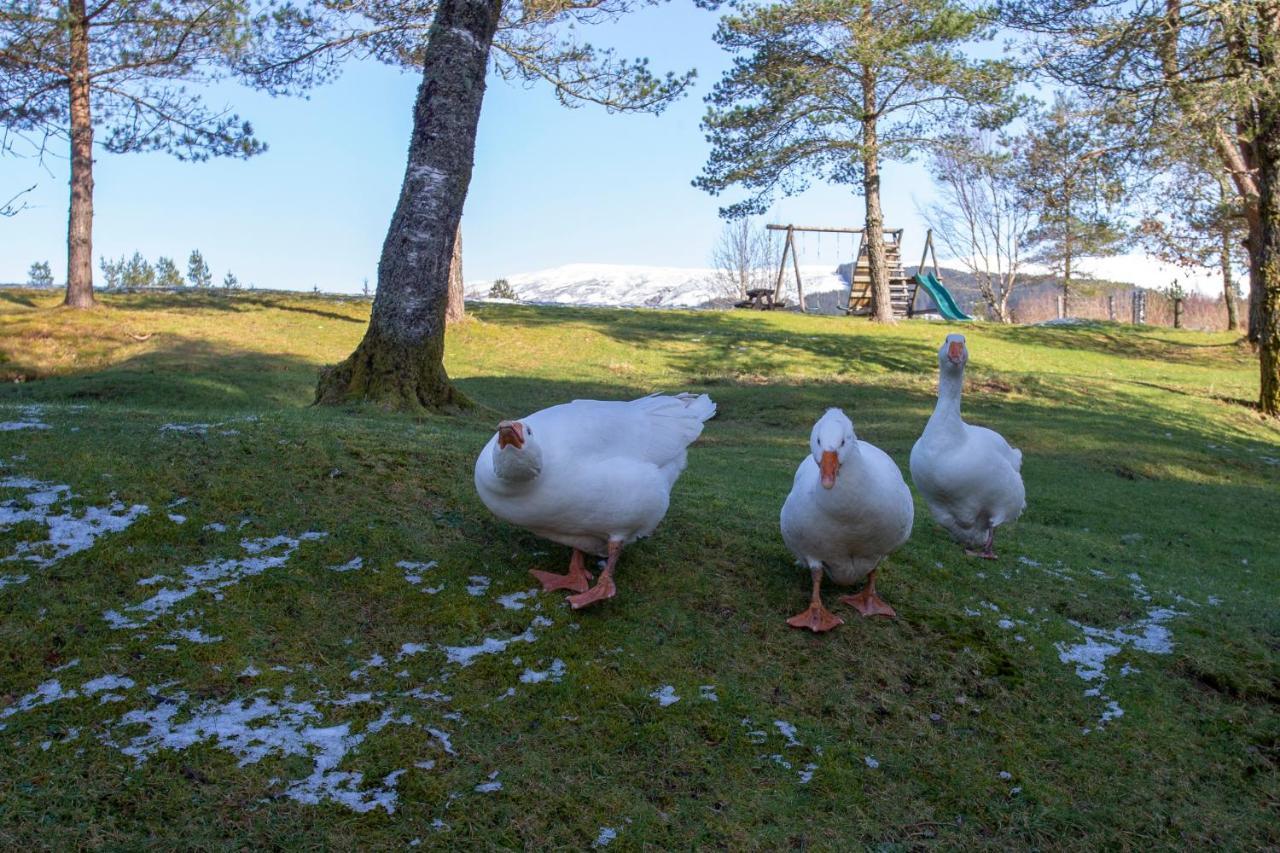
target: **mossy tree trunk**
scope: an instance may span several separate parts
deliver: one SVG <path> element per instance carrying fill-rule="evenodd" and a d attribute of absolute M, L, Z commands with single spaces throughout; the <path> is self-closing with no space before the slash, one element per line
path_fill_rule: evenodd
<path fill-rule="evenodd" d="M 321 372 L 316 394 L 316 404 L 340 404 L 350 401 L 366 401 L 395 410 L 449 410 L 471 404 L 451 383 L 443 366 L 444 343 L 450 272 L 460 220 L 470 178 L 489 53 L 501 10 L 501 0 L 441 0 L 432 25 L 425 52 L 423 76 L 415 101 L 412 133 L 402 190 L 380 257 L 376 291 L 370 324 L 360 345 L 346 360 Z"/>
<path fill-rule="evenodd" d="M 1257 265 L 1261 279 L 1258 315 L 1257 341 L 1260 359 L 1260 408 L 1265 415 L 1280 417 L 1280 103 L 1269 102 L 1261 108 L 1256 144 L 1260 190 L 1261 248 Z M 1272 68 L 1280 67 L 1280 56 L 1272 56 Z M 1272 45 L 1280 51 L 1280 45 Z"/>

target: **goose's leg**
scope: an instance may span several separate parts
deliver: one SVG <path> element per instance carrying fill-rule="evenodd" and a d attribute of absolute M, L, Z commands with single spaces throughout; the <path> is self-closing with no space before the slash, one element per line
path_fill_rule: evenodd
<path fill-rule="evenodd" d="M 997 555 L 993 552 L 994 530 L 994 526 L 989 528 L 985 545 L 982 551 L 965 548 L 965 553 L 970 556 L 974 556 L 986 559 L 997 559 Z"/>
<path fill-rule="evenodd" d="M 610 539 L 608 546 L 608 553 L 606 565 L 595 586 L 586 591 L 568 597 L 571 607 L 576 610 L 589 606 L 597 602 L 611 598 L 616 594 L 616 588 L 613 581 L 613 576 L 617 562 L 622 550 L 622 544 L 620 540 Z"/>
<path fill-rule="evenodd" d="M 826 632 L 842 624 L 843 620 L 833 614 L 824 607 L 821 600 L 820 590 L 823 573 L 823 568 L 819 567 L 811 569 L 812 583 L 811 603 L 807 610 L 787 620 L 787 624 L 794 628 L 808 629 L 816 633 Z"/>
<path fill-rule="evenodd" d="M 585 569 L 583 552 L 574 547 L 568 573 L 561 575 L 550 572 L 531 570 L 530 574 L 541 583 L 544 591 L 551 591 L 559 589 L 566 589 L 576 592 L 582 592 L 588 589 L 593 576 Z"/>
<path fill-rule="evenodd" d="M 877 595 L 875 591 L 875 583 L 876 569 L 868 575 L 867 585 L 861 592 L 852 595 L 842 596 L 839 600 L 843 603 L 851 605 L 865 617 L 876 616 L 894 617 L 897 613 L 890 605 Z"/>

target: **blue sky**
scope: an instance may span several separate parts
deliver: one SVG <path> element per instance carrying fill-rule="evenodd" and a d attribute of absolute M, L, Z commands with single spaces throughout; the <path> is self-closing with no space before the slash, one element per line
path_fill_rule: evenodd
<path fill-rule="evenodd" d="M 112 155 L 99 150 L 95 170 L 95 277 L 100 279 L 96 259 L 140 252 L 150 260 L 169 255 L 183 268 L 191 248 L 201 249 L 219 281 L 227 270 L 259 287 L 358 293 L 365 279 L 375 283 L 377 259 L 404 173 L 411 109 L 420 76 L 374 63 L 352 64 L 338 81 L 299 98 L 273 98 L 229 83 L 214 90 L 211 98 L 250 119 L 270 150 L 253 159 L 182 163 L 162 154 Z M 711 39 L 718 16 L 680 0 L 634 13 L 611 25 L 581 29 L 595 44 L 615 46 L 624 56 L 648 56 L 654 70 L 698 69 L 693 91 L 661 115 L 609 115 L 599 107 L 563 108 L 547 86 L 510 84 L 491 74 L 480 124 L 473 177 L 463 219 L 465 277 L 481 281 L 576 262 L 706 267 L 722 225 L 716 211 L 724 202 L 690 186 L 710 151 L 698 126 L 706 108 L 702 100 L 730 61 Z M 48 259 L 58 281 L 64 280 L 67 197 L 66 145 L 60 142 L 41 167 L 31 158 L 0 157 L 0 200 L 35 182 L 27 211 L 0 221 L 0 282 L 24 282 L 31 262 Z M 904 228 L 904 261 L 915 263 L 927 228 L 917 210 L 934 199 L 932 183 L 921 163 L 888 163 L 883 166 L 883 204 L 887 226 Z M 853 187 L 821 185 L 774 205 L 769 221 L 857 227 L 863 223 L 861 194 Z M 1163 286 L 1178 271 L 1158 270 L 1139 255 L 1088 265 L 1099 274 Z M 852 239 L 810 235 L 801 239 L 801 264 L 834 264 L 854 253 Z M 1191 285 L 1210 292 L 1219 287 L 1211 277 Z"/>
<path fill-rule="evenodd" d="M 191 248 L 201 248 L 219 280 L 226 269 L 259 287 L 359 291 L 364 278 L 375 281 L 378 252 L 400 187 L 417 75 L 370 63 L 351 65 L 338 82 L 312 91 L 309 99 L 269 97 L 237 86 L 222 86 L 213 94 L 252 122 L 270 150 L 254 159 L 181 163 L 163 154 L 110 155 L 99 150 L 95 172 L 95 277 L 98 256 L 115 257 L 138 250 L 151 259 L 168 254 L 183 267 Z M 699 126 L 706 94 L 728 62 L 711 38 L 717 16 L 680 2 L 641 11 L 614 25 L 590 29 L 591 38 L 633 56 L 648 55 L 655 70 L 697 68 L 695 91 L 659 116 L 606 114 L 600 107 L 563 108 L 545 85 L 526 88 L 491 76 L 479 130 L 475 169 L 464 216 L 465 275 L 471 281 L 577 262 L 705 266 L 720 228 L 717 200 L 690 185 L 709 153 Z M 67 163 L 60 149 L 40 167 L 31 159 L 0 158 L 0 192 L 38 184 L 24 213 L 0 222 L 0 281 L 24 281 L 31 261 L 49 260 L 59 282 L 65 271 Z M 915 203 L 931 197 L 930 182 L 919 164 L 886 167 L 884 202 L 887 224 L 908 229 L 906 256 L 913 258 L 924 238 Z M 770 220 L 855 226 L 862 224 L 861 197 L 848 187 L 818 187 L 776 205 Z M 835 263 L 838 251 L 834 238 L 810 236 L 802 246 L 801 263 Z"/>

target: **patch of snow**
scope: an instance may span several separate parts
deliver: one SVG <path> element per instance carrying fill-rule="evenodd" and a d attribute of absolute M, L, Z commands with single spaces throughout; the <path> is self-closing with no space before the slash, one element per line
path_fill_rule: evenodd
<path fill-rule="evenodd" d="M 188 517 L 174 513 L 169 513 L 168 517 L 175 525 L 181 525 L 185 523 Z"/>
<path fill-rule="evenodd" d="M 251 664 L 243 669 L 239 674 L 239 677 L 245 677 L 250 678 L 255 677 L 261 674 L 260 670 Z"/>
<path fill-rule="evenodd" d="M 182 577 L 175 580 L 175 586 L 162 588 L 154 596 L 139 603 L 124 608 L 125 614 L 112 610 L 105 612 L 104 617 L 113 628 L 135 628 L 154 621 L 167 613 L 178 603 L 199 593 L 209 593 L 218 598 L 223 590 L 238 583 L 242 580 L 282 566 L 288 562 L 303 541 L 317 540 L 327 535 L 321 532 L 305 532 L 296 538 L 285 536 L 257 539 L 246 539 L 239 543 L 248 556 L 237 558 L 215 559 L 184 568 Z"/>
<path fill-rule="evenodd" d="M 181 628 L 170 632 L 169 636 L 176 639 L 180 639 L 199 644 L 207 644 L 219 642 L 223 639 L 221 636 L 212 636 L 205 633 L 200 628 Z"/>
<path fill-rule="evenodd" d="M 699 685 L 700 697 L 705 701 L 718 702 L 718 697 L 715 691 L 715 685 Z"/>
<path fill-rule="evenodd" d="M 0 590 L 8 586 L 15 586 L 24 583 L 29 580 L 29 575 L 23 574 L 5 574 L 0 576 Z"/>
<path fill-rule="evenodd" d="M 24 477 L 0 477 L 0 489 L 13 489 L 27 492 L 23 496 L 0 503 L 0 532 L 25 521 L 45 525 L 47 538 L 43 540 L 18 542 L 15 550 L 0 562 L 17 561 L 31 562 L 43 569 L 67 557 L 88 549 L 103 535 L 124 530 L 149 509 L 143 505 L 128 507 L 116 500 L 104 507 L 89 506 L 77 515 L 68 505 L 73 496 L 69 486 L 48 483 Z"/>
<path fill-rule="evenodd" d="M 871 769 L 878 769 L 881 763 L 871 755 L 864 756 L 864 761 L 867 767 Z"/>
<path fill-rule="evenodd" d="M 796 746 L 802 746 L 801 742 L 796 737 L 797 731 L 796 727 L 792 724 L 786 721 L 780 720 L 775 720 L 774 725 L 782 736 L 787 740 L 787 746 L 791 747 Z"/>
<path fill-rule="evenodd" d="M 357 556 L 348 562 L 338 566 L 329 566 L 330 570 L 337 572 L 347 572 L 357 570 L 363 567 L 363 557 Z"/>
<path fill-rule="evenodd" d="M 497 601 L 503 608 L 511 610 L 519 610 L 525 608 L 524 600 L 536 597 L 537 589 L 530 589 L 530 590 L 514 592 L 507 595 L 498 597 Z"/>
<path fill-rule="evenodd" d="M 474 790 L 479 793 L 490 793 L 498 791 L 503 788 L 503 784 L 497 780 L 500 771 L 495 770 L 490 773 L 488 777 L 489 781 L 475 785 Z"/>
<path fill-rule="evenodd" d="M 203 526 L 202 530 L 216 532 L 226 532 L 228 528 L 225 524 L 218 522 L 211 522 Z"/>
<path fill-rule="evenodd" d="M 427 727 L 427 731 L 430 735 L 438 740 L 446 753 L 450 755 L 458 755 L 452 745 L 451 737 L 448 733 L 436 728 Z"/>
<path fill-rule="evenodd" d="M 818 766 L 816 763 L 808 763 L 798 774 L 800 784 L 807 784 L 811 781 Z"/>
<path fill-rule="evenodd" d="M 487 576 L 469 576 L 469 583 L 466 589 L 467 593 L 472 596 L 480 596 L 484 594 L 490 585 L 490 580 Z"/>
<path fill-rule="evenodd" d="M 1041 564 L 1037 561 L 1032 559 L 1025 556 L 1018 556 L 1018 562 L 1025 565 L 1032 567 L 1040 567 Z"/>
<path fill-rule="evenodd" d="M 524 670 L 519 679 L 521 683 L 539 683 L 549 680 L 555 683 L 561 681 L 566 669 L 564 662 L 556 657 L 547 671 L 538 671 L 528 668 Z"/>
<path fill-rule="evenodd" d="M 401 560 L 395 565 L 403 571 L 405 581 L 411 584 L 416 585 L 421 584 L 425 572 L 435 567 L 437 563 L 435 560 L 423 563 L 407 561 Z"/>
<path fill-rule="evenodd" d="M 0 711 L 0 719 L 5 719 L 15 714 L 58 701 L 75 697 L 79 694 L 74 690 L 64 691 L 58 679 L 51 679 L 39 685 L 36 690 L 20 698 L 11 706 Z"/>
<path fill-rule="evenodd" d="M 680 701 L 680 697 L 676 694 L 673 685 L 663 685 L 650 693 L 649 697 L 657 700 L 661 707 L 666 707 Z"/>
<path fill-rule="evenodd" d="M 288 783 L 283 795 L 302 803 L 335 802 L 361 813 L 380 808 L 392 814 L 397 801 L 396 783 L 402 771 L 396 771 L 383 778 L 380 783 L 365 789 L 360 771 L 338 771 L 337 767 L 369 737 L 391 724 L 408 724 L 412 718 L 395 716 L 388 710 L 361 731 L 354 731 L 351 723 L 321 726 L 321 714 L 313 703 L 284 700 L 276 703 L 263 696 L 201 703 L 184 713 L 185 694 L 177 700 L 166 699 L 154 707 L 130 711 L 113 723 L 116 729 L 144 728 L 142 733 L 130 737 L 120 751 L 142 763 L 161 750 L 180 751 L 199 743 L 209 743 L 238 757 L 240 766 L 255 764 L 269 756 L 298 756 L 312 761 L 311 775 Z"/>
<path fill-rule="evenodd" d="M 608 846 L 611 842 L 617 838 L 617 830 L 611 827 L 600 827 L 597 837 L 593 843 L 593 848 L 602 848 Z"/>
<path fill-rule="evenodd" d="M 78 666 L 80 662 L 80 658 L 75 658 L 70 661 L 54 668 L 50 671 L 56 673 Z"/>
<path fill-rule="evenodd" d="M 86 682 L 81 687 L 82 692 L 86 697 L 105 690 L 124 689 L 129 689 L 135 686 L 134 679 L 121 675 L 106 675 Z"/>
<path fill-rule="evenodd" d="M 1015 626 L 1015 622 L 1007 618 L 1005 619 L 1001 619 L 997 622 L 997 626 L 1004 630 L 1012 630 Z"/>
<path fill-rule="evenodd" d="M 349 673 L 349 677 L 354 680 L 357 680 L 364 677 L 370 669 L 384 667 L 386 662 L 382 655 L 375 653 L 361 666 Z"/>
<path fill-rule="evenodd" d="M 448 661 L 464 668 L 474 663 L 477 658 L 483 655 L 500 653 L 513 643 L 534 643 L 537 638 L 532 628 L 549 625 L 551 621 L 541 617 L 535 617 L 532 624 L 524 632 L 506 639 L 486 638 L 480 643 L 472 646 L 442 647 Z"/>

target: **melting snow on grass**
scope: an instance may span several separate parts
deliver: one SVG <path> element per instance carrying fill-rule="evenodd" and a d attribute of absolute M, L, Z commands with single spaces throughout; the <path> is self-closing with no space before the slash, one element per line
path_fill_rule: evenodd
<path fill-rule="evenodd" d="M 0 503 L 0 532 L 27 521 L 45 526 L 47 539 L 19 542 L 13 554 L 0 558 L 0 562 L 17 561 L 33 563 L 42 569 L 67 557 L 92 547 L 96 539 L 105 534 L 124 530 L 149 510 L 145 505 L 126 506 L 117 500 L 104 507 L 89 506 L 77 514 L 69 505 L 73 495 L 69 486 L 49 483 L 24 477 L 11 476 L 0 478 L 0 489 L 18 490 L 26 494 Z M 17 583 L 21 581 L 11 580 L 7 583 Z"/>
<path fill-rule="evenodd" d="M 397 800 L 396 783 L 403 770 L 395 771 L 371 786 L 365 787 L 363 772 L 338 770 L 344 759 L 358 748 L 367 738 L 392 724 L 407 725 L 413 721 L 408 715 L 396 716 L 388 709 L 360 730 L 349 723 L 321 726 L 322 715 L 313 702 L 271 701 L 263 696 L 219 702 L 204 702 L 183 714 L 184 693 L 175 699 L 165 698 L 154 708 L 130 711 L 116 721 L 115 728 L 128 730 L 141 725 L 145 731 L 127 738 L 120 751 L 142 763 L 161 750 L 180 751 L 199 743 L 209 743 L 238 757 L 240 766 L 255 764 L 267 757 L 301 756 L 313 762 L 311 774 L 288 783 L 284 795 L 307 805 L 331 800 L 361 813 L 380 808 L 393 813 Z"/>
<path fill-rule="evenodd" d="M 404 578 L 406 582 L 415 585 L 420 585 L 423 580 L 423 574 L 437 565 L 437 561 L 421 562 L 402 561 L 397 562 L 396 566 L 404 572 Z"/>
<path fill-rule="evenodd" d="M 1060 662 L 1074 665 L 1077 676 L 1092 685 L 1085 692 L 1085 696 L 1100 696 L 1106 703 L 1105 709 L 1099 720 L 1099 727 L 1123 715 L 1124 711 L 1114 700 L 1102 693 L 1102 686 L 1108 680 L 1106 662 L 1127 647 L 1153 654 L 1170 654 L 1173 647 L 1172 634 L 1165 623 L 1182 613 L 1168 608 L 1149 609 L 1147 617 L 1127 626 L 1109 630 L 1086 625 L 1074 621 L 1070 623 L 1084 633 L 1084 641 L 1076 644 L 1057 643 Z M 1140 599 L 1145 592 L 1139 585 L 1136 590 Z M 1121 675 L 1134 671 L 1122 669 Z M 1083 731 L 1087 734 L 1092 730 L 1087 727 Z"/>
<path fill-rule="evenodd" d="M 597 837 L 593 843 L 593 847 L 600 848 L 608 846 L 617 836 L 617 829 L 610 827 L 601 827 Z"/>
<path fill-rule="evenodd" d="M 680 701 L 680 697 L 676 693 L 673 685 L 663 685 L 650 693 L 649 697 L 657 700 L 661 707 L 666 707 Z"/>
<path fill-rule="evenodd" d="M 348 572 L 357 570 L 363 567 L 363 558 L 358 556 L 344 564 L 330 567 L 331 570 L 337 572 Z"/>
<path fill-rule="evenodd" d="M 472 596 L 481 596 L 486 592 L 490 584 L 490 579 L 485 576 L 470 576 L 468 585 L 466 589 L 467 593 Z"/>
<path fill-rule="evenodd" d="M 802 745 L 796 736 L 797 730 L 795 726 L 787 721 L 779 720 L 775 720 L 774 724 L 778 731 L 787 741 L 787 746 L 792 747 L 797 747 Z"/>
<path fill-rule="evenodd" d="M 548 627 L 553 623 L 545 617 L 537 616 L 524 632 L 506 639 L 486 638 L 479 644 L 471 646 L 441 647 L 450 663 L 455 663 L 465 668 L 474 663 L 475 659 L 483 655 L 500 653 L 513 643 L 533 643 L 537 638 L 534 632 L 534 627 Z"/>
<path fill-rule="evenodd" d="M 527 667 L 518 679 L 523 683 L 540 683 L 549 680 L 554 683 L 561 681 L 566 670 L 564 662 L 556 657 L 547 671 L 537 671 Z"/>
<path fill-rule="evenodd" d="M 40 420 L 43 413 L 43 408 L 36 405 L 29 405 L 19 408 L 19 420 L 0 422 L 0 431 L 13 431 L 31 429 L 42 430 L 51 429 L 50 425 Z"/>
<path fill-rule="evenodd" d="M 284 536 L 243 540 L 240 544 L 246 555 L 239 558 L 215 559 L 183 569 L 182 577 L 175 579 L 173 586 L 166 586 L 144 601 L 124 608 L 124 614 L 112 609 L 102 615 L 113 628 L 138 628 L 154 621 L 170 611 L 177 603 L 199 593 L 210 593 L 219 600 L 223 590 L 238 583 L 244 579 L 284 565 L 293 555 L 302 542 L 323 538 L 327 534 L 320 532 L 306 532 L 295 538 Z M 146 583 L 153 583 L 155 579 L 147 578 Z"/>
<path fill-rule="evenodd" d="M 500 771 L 495 770 L 490 773 L 488 777 L 489 781 L 475 785 L 474 790 L 479 793 L 490 793 L 498 791 L 503 788 L 503 784 L 497 780 Z"/>
<path fill-rule="evenodd" d="M 537 593 L 537 589 L 530 589 L 532 590 L 520 591 L 501 596 L 497 600 L 500 605 L 506 609 L 513 610 L 522 610 L 526 605 L 522 602 L 527 599 L 535 598 Z"/>

